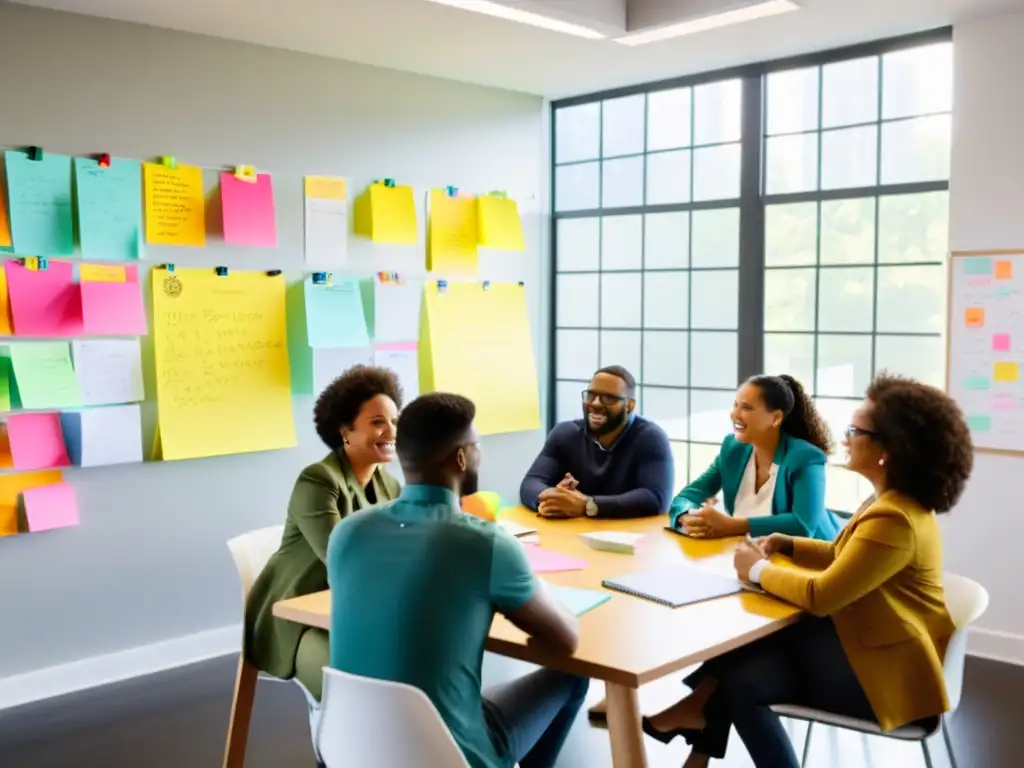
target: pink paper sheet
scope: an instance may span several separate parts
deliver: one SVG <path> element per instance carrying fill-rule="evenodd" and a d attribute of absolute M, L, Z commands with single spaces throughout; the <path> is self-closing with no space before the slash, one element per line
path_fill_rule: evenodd
<path fill-rule="evenodd" d="M 14 469 L 23 470 L 46 469 L 70 465 L 63 434 L 59 413 L 22 413 L 8 415 L 7 420 L 7 432 Z"/>
<path fill-rule="evenodd" d="M 37 532 L 79 525 L 79 512 L 73 486 L 65 482 L 28 489 L 22 492 L 22 496 L 29 532 Z"/>
<path fill-rule="evenodd" d="M 11 314 L 15 334 L 19 336 L 54 337 L 69 337 L 83 335 L 82 308 L 79 287 L 74 281 L 73 266 L 70 262 L 49 261 L 46 270 L 31 270 L 12 260 L 8 260 L 5 264 Z"/>
<path fill-rule="evenodd" d="M 141 288 L 139 283 L 136 266 L 125 266 L 126 282 L 85 281 L 80 283 L 80 287 L 84 333 L 88 335 L 146 335 L 148 331 Z"/>
<path fill-rule="evenodd" d="M 254 183 L 240 179 L 230 172 L 221 172 L 220 187 L 224 238 L 226 242 L 242 245 L 274 248 L 277 244 L 274 200 L 271 175 L 260 173 Z"/>
<path fill-rule="evenodd" d="M 528 561 L 534 573 L 541 573 L 580 570 L 587 568 L 587 563 L 581 559 L 549 550 L 546 550 L 535 544 L 524 544 Z"/>

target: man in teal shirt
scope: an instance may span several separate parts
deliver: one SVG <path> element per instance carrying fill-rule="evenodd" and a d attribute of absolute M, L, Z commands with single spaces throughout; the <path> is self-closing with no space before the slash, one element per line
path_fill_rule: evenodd
<path fill-rule="evenodd" d="M 459 497 L 476 492 L 480 451 L 474 425 L 475 405 L 458 395 L 435 393 L 419 397 L 403 410 L 397 426 L 397 450 L 407 484 L 398 500 L 342 519 L 331 534 L 327 552 L 328 579 L 331 589 L 330 666 L 349 673 L 412 685 L 428 694 L 472 768 L 552 768 L 587 692 L 588 680 L 545 669 L 482 693 L 481 670 L 485 642 L 496 610 L 552 651 L 571 654 L 579 643 L 576 619 L 551 597 L 532 573 L 520 543 L 496 525 L 461 513 Z M 380 723 L 382 735 L 400 739 L 402 723 Z"/>

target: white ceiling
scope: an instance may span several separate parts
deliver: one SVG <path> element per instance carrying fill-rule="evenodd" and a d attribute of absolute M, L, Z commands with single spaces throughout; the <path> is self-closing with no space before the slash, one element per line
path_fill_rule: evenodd
<path fill-rule="evenodd" d="M 1024 0 L 800 0 L 801 11 L 632 49 L 607 40 L 587 40 L 419 0 L 11 0 L 23 4 L 192 32 L 558 98 L 736 65 L 784 57 L 938 27 L 1002 11 L 1024 9 Z"/>

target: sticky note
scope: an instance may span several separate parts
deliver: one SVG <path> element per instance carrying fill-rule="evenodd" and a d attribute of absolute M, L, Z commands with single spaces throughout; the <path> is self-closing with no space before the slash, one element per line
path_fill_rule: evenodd
<path fill-rule="evenodd" d="M 79 265 L 79 282 L 109 282 L 122 283 L 127 281 L 127 275 L 125 267 L 118 265 L 88 264 L 84 263 Z"/>
<path fill-rule="evenodd" d="M 27 470 L 46 469 L 67 466 L 69 461 L 64 441 L 59 413 L 19 413 L 6 416 L 6 434 L 0 437 L 0 465 L 17 470 Z"/>
<path fill-rule="evenodd" d="M 206 244 L 205 225 L 205 203 L 201 169 L 195 166 L 179 165 L 173 169 L 158 163 L 146 163 L 143 167 L 143 177 L 146 241 L 155 244 L 200 247 Z"/>
<path fill-rule="evenodd" d="M 450 197 L 445 190 L 434 189 L 429 192 L 429 212 L 426 257 L 426 267 L 428 271 L 451 276 L 469 276 L 478 274 L 478 221 L 476 199 L 469 197 Z"/>
<path fill-rule="evenodd" d="M 0 174 L 0 248 L 9 248 L 12 244 L 11 232 L 8 214 L 8 208 L 6 200 L 7 196 L 5 190 L 4 174 Z"/>
<path fill-rule="evenodd" d="M 993 272 L 993 259 L 986 257 L 968 257 L 963 259 L 964 267 L 964 273 L 970 275 L 991 275 Z"/>
<path fill-rule="evenodd" d="M 233 244 L 257 247 L 276 247 L 277 242 L 274 198 L 271 176 L 267 174 L 258 174 L 255 182 L 239 179 L 231 172 L 222 172 L 220 176 L 221 201 L 225 241 Z"/>
<path fill-rule="evenodd" d="M 402 186 L 386 187 L 383 183 L 373 183 L 356 199 L 354 228 L 356 233 L 371 238 L 374 242 L 413 245 L 419 241 L 415 201 L 412 186 Z"/>
<path fill-rule="evenodd" d="M 109 167 L 101 167 L 96 159 L 75 157 L 75 182 L 80 244 L 83 258 L 105 260 L 136 260 L 142 257 L 143 242 L 142 219 L 142 171 L 139 161 L 117 158 L 111 159 Z"/>
<path fill-rule="evenodd" d="M 10 150 L 5 153 L 8 204 L 13 245 L 16 253 L 44 257 L 67 256 L 74 254 L 72 200 L 72 165 L 70 156 L 45 153 L 42 160 L 32 160 L 24 151 Z"/>
<path fill-rule="evenodd" d="M 1010 334 L 1000 333 L 998 334 L 994 334 L 992 338 L 992 347 L 993 351 L 1010 351 L 1011 347 Z"/>
<path fill-rule="evenodd" d="M 991 418 L 986 415 L 968 415 L 967 419 L 970 430 L 980 432 L 985 431 L 989 431 L 991 427 Z"/>
<path fill-rule="evenodd" d="M 1010 298 L 1013 294 L 1013 289 L 1009 286 L 1002 285 L 1000 286 L 996 286 L 995 292 L 996 298 Z"/>
<path fill-rule="evenodd" d="M 975 307 L 965 309 L 965 323 L 967 327 L 974 328 L 980 328 L 984 326 L 985 316 L 985 308 Z"/>
<path fill-rule="evenodd" d="M 120 268 L 124 271 L 125 280 L 120 282 L 100 281 L 84 281 L 79 284 L 84 333 L 88 335 L 145 335 L 148 330 L 141 288 L 137 278 L 137 269 L 134 265 Z"/>
<path fill-rule="evenodd" d="M 370 344 L 362 302 L 362 295 L 358 280 L 352 279 L 337 280 L 330 285 L 316 285 L 308 276 L 304 282 L 307 337 L 309 346 L 315 348 L 364 347 Z"/>
<path fill-rule="evenodd" d="M 1019 373 L 1017 362 L 995 362 L 993 368 L 993 379 L 997 382 L 1017 382 Z"/>
<path fill-rule="evenodd" d="M 478 197 L 479 219 L 479 244 L 486 247 L 511 251 L 525 251 L 525 244 L 521 220 L 516 201 L 509 198 L 486 195 Z"/>
<path fill-rule="evenodd" d="M 991 379 L 986 376 L 970 376 L 965 379 L 965 389 L 973 391 L 988 391 L 991 387 Z"/>
<path fill-rule="evenodd" d="M 93 408 L 80 411 L 71 411 L 61 414 L 62 426 L 70 460 L 76 466 L 89 467 L 141 462 L 143 458 L 141 416 L 140 407 L 136 404 Z"/>
<path fill-rule="evenodd" d="M 73 486 L 65 482 L 27 489 L 22 494 L 21 501 L 29 532 L 39 532 L 77 526 L 79 522 L 79 511 Z"/>
<path fill-rule="evenodd" d="M 20 497 L 24 490 L 63 482 L 61 470 L 41 471 L 16 474 L 0 475 L 0 536 L 17 534 L 19 530 L 18 523 L 18 510 Z"/>
<path fill-rule="evenodd" d="M 75 373 L 80 391 L 82 404 L 88 406 L 138 402 L 144 400 L 144 384 L 140 343 L 139 339 L 111 339 L 79 340 L 72 341 L 72 351 Z"/>
<path fill-rule="evenodd" d="M 71 360 L 69 345 L 63 342 L 27 342 L 10 344 L 10 353 L 20 405 L 26 409 L 39 409 L 69 407 L 81 405 L 81 396 Z"/>
<path fill-rule="evenodd" d="M 6 268 L 0 268 L 0 336 L 9 336 L 13 334 L 13 330 L 10 317 L 10 307 Z"/>
<path fill-rule="evenodd" d="M 993 398 L 991 405 L 993 411 L 1002 412 L 1014 411 L 1017 410 L 1017 399 L 1012 395 L 1010 396 L 1001 396 Z"/>
<path fill-rule="evenodd" d="M 347 264 L 347 244 L 349 232 L 348 217 L 347 186 L 346 179 L 338 177 L 306 176 L 305 181 L 305 259 L 308 266 L 327 268 L 338 268 Z"/>
<path fill-rule="evenodd" d="M 9 260 L 4 264 L 14 331 L 19 336 L 54 337 L 71 337 L 83 334 L 82 314 L 79 287 L 74 281 L 72 264 L 67 262 L 50 261 L 46 270 L 31 270 L 15 261 Z"/>
<path fill-rule="evenodd" d="M 527 556 L 526 559 L 534 573 L 543 573 L 582 570 L 587 567 L 587 563 L 581 559 L 552 550 L 546 550 L 535 544 L 523 544 Z"/>
<path fill-rule="evenodd" d="M 996 260 L 994 268 L 995 278 L 1004 280 L 1013 278 L 1013 263 L 1008 260 Z"/>
<path fill-rule="evenodd" d="M 9 412 L 12 408 L 12 400 L 14 380 L 11 359 L 7 356 L 0 356 L 0 412 Z"/>

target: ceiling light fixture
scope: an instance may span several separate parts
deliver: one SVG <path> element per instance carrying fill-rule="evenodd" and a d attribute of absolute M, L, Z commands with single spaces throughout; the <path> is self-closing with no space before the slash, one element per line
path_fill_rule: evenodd
<path fill-rule="evenodd" d="M 614 40 L 624 45 L 637 46 L 707 31 L 714 29 L 799 10 L 799 6 L 791 0 L 768 0 L 757 4 L 735 10 L 716 14 L 629 35 Z"/>
<path fill-rule="evenodd" d="M 511 8 L 489 0 L 427 0 L 435 3 L 463 10 L 475 12 L 503 19 L 563 33 L 591 39 L 604 39 L 605 35 L 593 29 L 522 10 Z"/>

